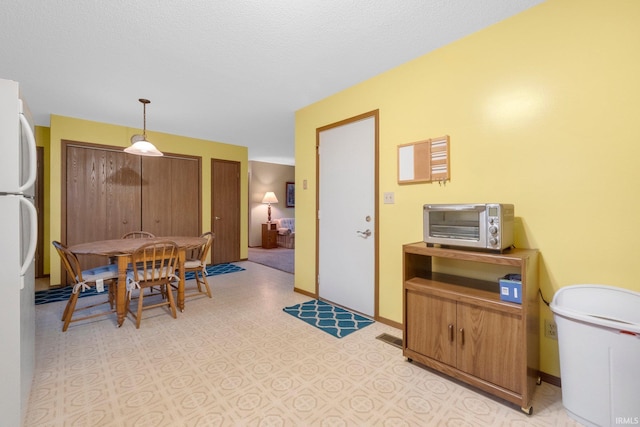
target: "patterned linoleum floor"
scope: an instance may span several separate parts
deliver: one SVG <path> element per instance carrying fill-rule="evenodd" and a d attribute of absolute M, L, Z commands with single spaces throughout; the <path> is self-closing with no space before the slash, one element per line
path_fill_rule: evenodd
<path fill-rule="evenodd" d="M 533 416 L 526 416 L 516 407 L 490 397 L 405 361 L 400 349 L 375 338 L 384 332 L 399 337 L 402 331 L 377 322 L 342 339 L 337 339 L 283 312 L 283 307 L 307 301 L 309 297 L 293 292 L 293 275 L 250 262 L 242 262 L 245 271 L 208 278 L 215 298 L 198 297 L 187 300 L 185 312 L 174 319 L 161 308 L 146 311 L 139 331 L 129 318 L 120 329 L 112 318 L 99 318 L 85 324 L 74 323 L 62 334 L 60 316 L 65 302 L 37 305 L 37 346 L 36 373 L 25 426 L 435 426 L 575 426 L 561 405 L 561 390 L 544 382 L 535 392 Z"/>

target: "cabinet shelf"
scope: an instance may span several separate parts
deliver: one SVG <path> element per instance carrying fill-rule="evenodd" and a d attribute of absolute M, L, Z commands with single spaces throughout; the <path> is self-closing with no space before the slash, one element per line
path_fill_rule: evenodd
<path fill-rule="evenodd" d="M 407 289 L 419 291 L 428 288 L 430 292 L 436 295 L 453 300 L 474 304 L 482 303 L 484 306 L 502 310 L 515 314 L 519 314 L 522 310 L 522 305 L 510 302 L 502 301 L 499 294 L 499 284 L 495 282 L 452 275 L 432 272 L 428 277 L 415 277 L 406 281 L 405 286 Z"/>

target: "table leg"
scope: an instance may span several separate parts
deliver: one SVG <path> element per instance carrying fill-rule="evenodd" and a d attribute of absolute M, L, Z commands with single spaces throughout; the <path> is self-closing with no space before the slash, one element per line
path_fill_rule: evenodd
<path fill-rule="evenodd" d="M 185 276 L 184 265 L 186 257 L 186 249 L 179 249 L 178 254 L 179 281 L 177 295 L 177 304 L 180 311 L 184 313 L 185 291 Z"/>
<path fill-rule="evenodd" d="M 126 279 L 127 267 L 130 257 L 128 256 L 118 256 L 118 281 L 116 291 L 116 301 L 117 323 L 118 327 L 122 326 L 123 323 L 126 316 L 126 301 L 127 303 L 126 294 Z"/>

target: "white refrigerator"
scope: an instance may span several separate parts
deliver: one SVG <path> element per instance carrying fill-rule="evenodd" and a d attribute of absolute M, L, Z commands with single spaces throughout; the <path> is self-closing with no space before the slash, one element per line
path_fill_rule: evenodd
<path fill-rule="evenodd" d="M 35 361 L 35 320 L 34 259 L 37 236 L 37 214 L 33 200 L 37 161 L 33 127 L 26 106 L 20 98 L 18 82 L 0 79 L 0 413 L 2 417 L 1 425 L 20 427 L 23 421 L 33 378 Z"/>

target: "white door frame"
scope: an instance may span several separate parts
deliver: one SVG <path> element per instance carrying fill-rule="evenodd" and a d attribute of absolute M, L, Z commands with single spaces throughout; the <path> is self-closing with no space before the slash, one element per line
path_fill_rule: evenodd
<path fill-rule="evenodd" d="M 315 277 L 316 281 L 315 288 L 315 295 L 319 299 L 320 291 L 318 279 L 319 275 L 320 225 L 318 215 L 320 200 L 320 158 L 319 154 L 320 138 L 320 134 L 324 131 L 373 117 L 374 121 L 374 224 L 372 224 L 374 241 L 373 269 L 374 283 L 374 319 L 377 320 L 379 316 L 379 236 L 379 218 L 378 220 L 379 209 L 379 110 L 373 110 L 344 120 L 321 127 L 316 129 L 316 244 Z"/>

